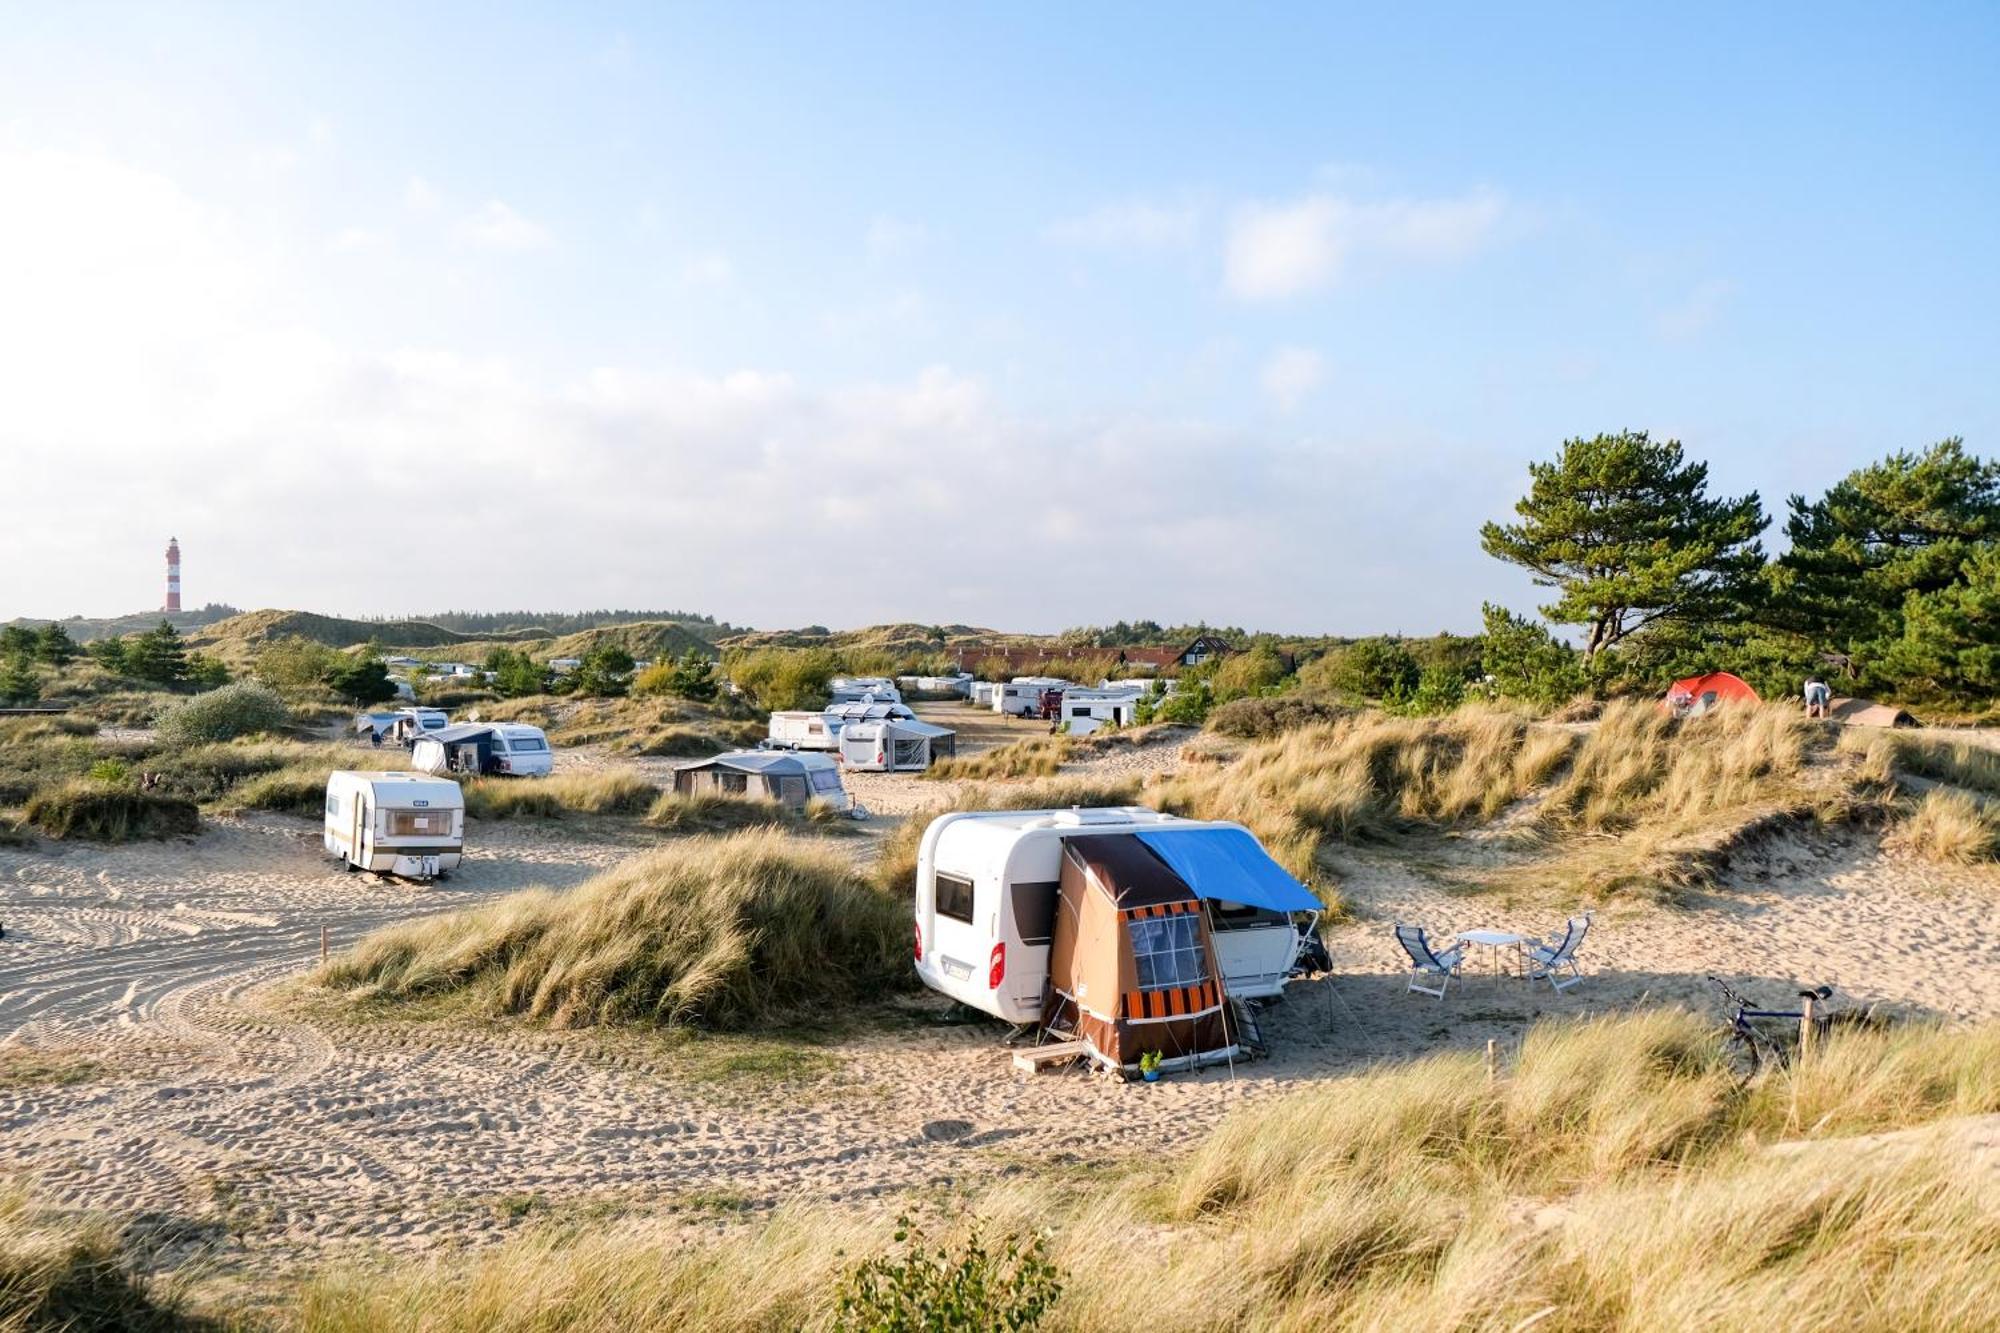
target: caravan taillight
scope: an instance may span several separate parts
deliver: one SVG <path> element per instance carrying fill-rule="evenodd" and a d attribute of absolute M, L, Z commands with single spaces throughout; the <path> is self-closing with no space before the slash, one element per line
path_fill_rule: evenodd
<path fill-rule="evenodd" d="M 1003 942 L 995 944 L 990 957 L 988 986 L 990 990 L 998 990 L 1004 980 L 1005 970 L 1005 944 Z"/>
<path fill-rule="evenodd" d="M 923 959 L 923 943 L 921 933 L 921 923 L 917 921 L 914 925 L 914 958 L 919 964 Z"/>

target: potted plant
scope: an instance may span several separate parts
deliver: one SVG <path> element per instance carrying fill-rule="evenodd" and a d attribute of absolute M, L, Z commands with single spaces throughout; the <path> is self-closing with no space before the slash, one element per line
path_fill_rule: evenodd
<path fill-rule="evenodd" d="M 1142 1054 L 1139 1063 L 1140 1071 L 1143 1079 L 1148 1082 L 1156 1082 L 1160 1078 L 1162 1058 L 1161 1051 L 1150 1051 Z"/>

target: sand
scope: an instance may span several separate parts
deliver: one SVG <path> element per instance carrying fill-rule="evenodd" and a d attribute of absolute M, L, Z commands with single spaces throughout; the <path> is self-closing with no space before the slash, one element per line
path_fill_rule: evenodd
<path fill-rule="evenodd" d="M 1531 1020 L 1675 1000 L 1721 1014 L 1702 977 L 1720 971 L 1763 1000 L 1787 1000 L 1797 982 L 1830 982 L 1847 998 L 1958 1019 L 2000 1017 L 2000 878 L 1991 870 L 1944 870 L 1882 854 L 1871 834 L 1783 835 L 1737 859 L 1717 892 L 1690 912 L 1626 906 L 1602 911 L 1582 953 L 1587 980 L 1564 993 L 1471 967 L 1443 1002 L 1408 992 L 1389 922 L 1421 920 L 1439 937 L 1476 926 L 1546 934 L 1561 927 L 1560 904 L 1456 895 L 1407 851 L 1342 849 L 1334 865 L 1358 918 L 1332 933 L 1333 976 L 1301 983 L 1264 1017 L 1271 1057 L 1146 1087 L 1074 1071 L 1030 1076 L 1012 1071 L 997 1024 L 947 1025 L 944 1006 L 918 996 L 900 1022 L 820 1047 L 543 1032 L 508 1026 L 357 1025 L 326 1007 L 300 1004 L 291 981 L 317 960 L 322 926 L 336 947 L 377 925 L 479 901 L 529 884 L 572 885 L 655 839 L 599 823 L 475 822 L 465 866 L 445 884 L 421 889 L 342 873 L 320 853 L 317 824 L 281 816 L 215 817 L 195 839 L 115 848 L 0 849 L 0 1047 L 76 1063 L 73 1080 L 0 1078 L 0 1146 L 44 1198 L 137 1219 L 167 1238 L 161 1263 L 195 1252 L 226 1266 L 480 1241 L 563 1209 L 668 1214 L 703 1221 L 799 1199 L 867 1202 L 911 1187 L 994 1178 L 1023 1165 L 1155 1154 L 1191 1143 L 1236 1106 L 1376 1061 L 1517 1038 Z M 899 774 L 855 782 L 880 823 L 939 798 L 938 785 Z M 1068 771 L 1158 773 L 1176 763 L 1177 744 L 1111 750 Z"/>

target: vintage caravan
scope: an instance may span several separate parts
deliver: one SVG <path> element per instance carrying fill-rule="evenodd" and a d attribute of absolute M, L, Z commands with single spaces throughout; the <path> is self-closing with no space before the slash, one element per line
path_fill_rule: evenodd
<path fill-rule="evenodd" d="M 1051 694 L 1058 695 L 1071 686 L 1070 682 L 1054 677 L 1020 676 L 998 686 L 994 691 L 993 705 L 994 711 L 1008 715 L 1035 717 L 1043 717 Z"/>
<path fill-rule="evenodd" d="M 439 730 L 451 724 L 448 714 L 442 709 L 418 706 L 405 708 L 396 711 L 389 735 L 406 746 L 411 746 L 419 736 Z"/>
<path fill-rule="evenodd" d="M 920 843 L 915 905 L 915 962 L 922 981 L 954 999 L 1015 1024 L 1039 1023 L 1047 995 L 1065 848 L 1072 840 L 1116 836 L 1135 839 L 1161 867 L 1155 879 L 1177 878 L 1200 903 L 1219 979 L 1231 998 L 1258 998 L 1278 995 L 1291 973 L 1302 939 L 1291 914 L 1321 912 L 1319 901 L 1266 853 L 1249 832 L 1235 823 L 1186 820 L 1138 806 L 1035 811 L 957 812 L 933 819 Z"/>
<path fill-rule="evenodd" d="M 676 766 L 672 788 L 677 794 L 692 795 L 710 792 L 773 800 L 801 810 L 812 800 L 824 801 L 837 810 L 850 811 L 854 804 L 842 784 L 838 763 L 831 757 L 821 754 L 772 750 L 732 752 Z"/>
<path fill-rule="evenodd" d="M 553 754 L 545 732 L 540 728 L 524 724 L 500 723 L 495 724 L 465 723 L 448 726 L 419 736 L 412 747 L 411 767 L 421 772 L 474 775 L 543 776 L 553 771 Z"/>
<path fill-rule="evenodd" d="M 767 745 L 773 748 L 819 751 L 830 751 L 838 748 L 837 728 L 831 725 L 826 714 L 819 711 L 787 710 L 770 713 Z"/>
<path fill-rule="evenodd" d="M 922 771 L 938 760 L 954 755 L 956 734 L 953 730 L 913 718 L 887 717 L 849 722 L 841 730 L 838 742 L 840 756 L 845 767 L 860 771 Z"/>
<path fill-rule="evenodd" d="M 871 695 L 876 701 L 901 702 L 901 696 L 895 683 L 887 678 L 873 677 L 837 677 L 829 682 L 830 702 L 836 704 L 860 701 Z"/>
<path fill-rule="evenodd" d="M 1144 695 L 1143 689 L 1112 687 L 1087 688 L 1077 687 L 1064 691 L 1060 708 L 1060 719 L 1071 735 L 1087 735 L 1103 726 L 1129 726 L 1135 722 L 1139 704 Z"/>
<path fill-rule="evenodd" d="M 323 841 L 326 852 L 340 857 L 346 868 L 420 879 L 440 877 L 462 863 L 464 808 L 462 792 L 456 781 L 413 772 L 336 771 L 330 774 L 326 791 Z"/>

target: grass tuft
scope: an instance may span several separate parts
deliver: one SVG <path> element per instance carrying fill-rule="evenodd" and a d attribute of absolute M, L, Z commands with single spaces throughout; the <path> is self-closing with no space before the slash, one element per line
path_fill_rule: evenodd
<path fill-rule="evenodd" d="M 24 809 L 24 820 L 45 835 L 55 839 L 118 842 L 192 835 L 200 831 L 199 813 L 193 802 L 129 788 L 82 781 L 74 781 L 34 793 Z"/>
<path fill-rule="evenodd" d="M 498 820 L 521 817 L 561 818 L 570 815 L 639 815 L 651 810 L 661 791 L 642 774 L 630 769 L 610 769 L 598 772 L 559 774 L 538 778 L 474 777 L 461 783 L 469 817 Z"/>

